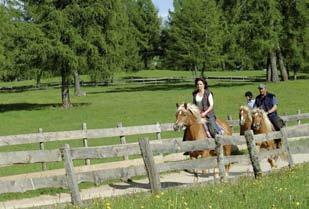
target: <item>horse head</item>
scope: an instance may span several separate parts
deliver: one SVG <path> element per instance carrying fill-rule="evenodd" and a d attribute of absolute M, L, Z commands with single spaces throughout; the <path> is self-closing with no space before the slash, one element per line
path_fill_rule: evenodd
<path fill-rule="evenodd" d="M 252 120 L 251 111 L 249 107 L 245 106 L 240 106 L 239 116 L 239 120 L 240 126 L 245 126 L 243 125 L 249 124 L 250 127 L 252 123 Z"/>
<path fill-rule="evenodd" d="M 176 111 L 176 120 L 173 126 L 174 130 L 177 131 L 183 130 L 185 129 L 188 122 L 188 118 L 189 110 L 187 109 L 187 105 L 186 103 L 179 105 L 177 102 L 176 106 L 177 110 Z"/>
<path fill-rule="evenodd" d="M 252 110 L 252 126 L 253 130 L 262 133 L 266 133 L 270 131 L 272 131 L 273 127 L 272 124 L 269 119 L 266 112 L 262 109 L 261 109 L 256 108 Z"/>
<path fill-rule="evenodd" d="M 202 123 L 200 122 L 201 118 L 198 107 L 193 104 L 188 103 L 184 103 L 180 105 L 176 104 L 177 109 L 176 112 L 176 120 L 173 126 L 174 130 L 177 131 L 183 130 L 187 127 L 191 125 L 196 122 Z"/>

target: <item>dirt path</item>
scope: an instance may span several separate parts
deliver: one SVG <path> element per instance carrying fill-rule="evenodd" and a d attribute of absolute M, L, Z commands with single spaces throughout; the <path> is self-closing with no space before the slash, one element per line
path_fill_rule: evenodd
<path fill-rule="evenodd" d="M 87 200 L 95 198 L 101 198 L 121 195 L 139 192 L 144 192 L 149 191 L 148 179 L 141 179 L 130 183 L 121 182 L 108 185 L 103 185 L 98 187 L 87 189 L 81 190 L 82 200 Z M 6 209 L 23 208 L 36 207 L 41 208 L 48 205 L 53 205 L 65 203 L 69 203 L 71 201 L 70 194 L 66 193 L 62 193 L 55 196 L 48 195 L 44 195 L 32 198 L 25 199 L 0 202 L 0 208 Z M 165 174 L 160 176 L 161 184 L 162 188 L 192 184 L 193 182 L 193 175 L 189 173 L 181 171 L 181 172 Z M 252 166 L 248 164 L 237 164 L 231 167 L 230 179 L 231 178 L 242 175 L 252 175 Z M 309 162 L 309 154 L 294 154 L 293 157 L 294 162 L 297 163 Z M 199 178 L 199 182 L 204 182 L 213 180 L 213 174 L 207 175 L 201 175 Z M 270 166 L 265 160 L 261 162 L 261 166 L 263 171 L 270 171 Z M 287 162 L 279 160 L 279 167 L 287 166 Z M 179 159 L 183 157 L 178 155 Z M 161 158 L 156 160 L 161 161 Z"/>

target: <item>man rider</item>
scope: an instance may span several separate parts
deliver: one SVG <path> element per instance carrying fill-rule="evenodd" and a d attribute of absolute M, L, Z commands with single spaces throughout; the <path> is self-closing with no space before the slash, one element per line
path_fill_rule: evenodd
<path fill-rule="evenodd" d="M 268 117 L 272 123 L 276 131 L 280 130 L 284 125 L 284 121 L 278 116 L 277 111 L 277 100 L 274 94 L 268 93 L 266 86 L 266 85 L 261 83 L 258 87 L 260 94 L 256 97 L 254 107 L 256 107 L 262 109 L 266 112 L 267 112 Z"/>

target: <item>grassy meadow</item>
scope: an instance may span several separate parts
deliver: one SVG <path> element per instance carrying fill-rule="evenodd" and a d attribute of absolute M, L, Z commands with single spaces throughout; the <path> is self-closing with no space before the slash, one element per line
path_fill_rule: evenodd
<path fill-rule="evenodd" d="M 14 92 L 0 92 L 0 112 L 2 121 L 4 121 L 0 127 L 0 135 L 7 135 L 29 133 L 37 132 L 38 128 L 43 128 L 44 131 L 51 131 L 74 130 L 80 129 L 81 123 L 86 122 L 89 129 L 96 128 L 100 128 L 115 127 L 118 122 L 123 122 L 124 126 L 151 124 L 158 122 L 162 123 L 174 121 L 175 102 L 192 102 L 191 93 L 194 88 L 194 83 L 178 83 L 151 85 L 135 84 L 130 84 L 119 86 L 109 86 L 83 87 L 82 90 L 87 92 L 87 96 L 81 97 L 74 96 L 73 88 L 71 91 L 71 100 L 74 107 L 68 110 L 61 109 L 61 100 L 60 89 L 56 88 L 50 88 L 46 90 L 37 90 Z M 245 103 L 244 92 L 250 89 L 255 95 L 259 92 L 256 87 L 259 83 L 251 82 L 228 82 L 210 80 L 209 85 L 214 94 L 215 104 L 215 111 L 218 116 L 224 118 L 229 114 L 236 118 L 238 114 L 238 110 L 239 106 Z M 303 112 L 309 112 L 309 108 L 308 104 L 309 100 L 308 93 L 309 89 L 308 80 L 299 80 L 295 81 L 282 82 L 275 84 L 271 83 L 267 84 L 269 90 L 277 95 L 279 102 L 279 113 L 295 114 L 299 108 Z M 156 71 L 155 70 L 128 74 L 119 74 L 118 77 L 156 77 L 179 76 L 192 77 L 191 72 L 165 71 Z M 210 72 L 209 75 L 234 75 L 263 76 L 263 71 L 252 71 L 244 72 L 238 71 L 236 72 Z M 34 81 L 22 81 L 24 82 L 0 83 L 0 86 L 10 86 L 34 84 Z M 52 81 L 48 79 L 42 82 Z M 54 82 L 58 78 L 53 78 Z"/>
<path fill-rule="evenodd" d="M 161 193 L 152 195 L 143 193 L 112 198 L 107 198 L 94 200 L 86 206 L 89 209 L 248 209 L 304 209 L 309 208 L 309 180 L 308 176 L 309 168 L 309 164 L 298 165 L 291 170 L 286 169 L 274 172 L 257 180 L 246 177 L 242 177 L 235 182 L 231 183 L 211 184 L 203 187 L 203 185 L 185 188 L 175 188 L 164 190 Z M 71 206 L 66 206 L 67 209 L 78 208 Z"/>
<path fill-rule="evenodd" d="M 175 103 L 192 102 L 192 93 L 194 89 L 194 84 L 191 72 L 160 70 L 150 70 L 133 73 L 120 73 L 116 75 L 116 79 L 122 79 L 128 77 L 181 77 L 192 78 L 192 82 L 161 84 L 154 85 L 134 84 L 88 87 L 81 87 L 88 95 L 81 97 L 74 96 L 74 92 L 71 88 L 71 100 L 73 108 L 66 110 L 61 107 L 61 96 L 59 88 L 49 88 L 45 90 L 6 91 L 0 92 L 0 115 L 2 122 L 0 128 L 0 135 L 11 135 L 37 132 L 40 127 L 46 132 L 55 131 L 76 130 L 81 129 L 81 124 L 86 121 L 88 129 L 116 127 L 117 123 L 122 122 L 124 126 L 142 125 L 160 123 L 169 123 L 175 121 Z M 225 118 L 230 115 L 234 118 L 238 118 L 238 110 L 240 105 L 245 104 L 244 93 L 249 90 L 253 92 L 255 97 L 258 92 L 257 88 L 258 82 L 237 82 L 209 80 L 209 85 L 214 94 L 215 106 L 215 112 L 218 117 Z M 309 112 L 309 99 L 308 95 L 309 89 L 308 80 L 299 80 L 276 83 L 266 83 L 270 92 L 275 93 L 279 101 L 279 114 L 296 114 L 298 109 L 302 112 Z M 14 165 L 0 168 L 0 176 L 41 171 L 41 164 L 33 164 L 29 165 Z M 235 72 L 209 72 L 206 76 L 243 76 L 264 77 L 264 71 L 239 71 Z M 20 145 L 0 147 L 0 152 L 39 149 L 39 144 Z M 82 146 L 82 140 L 51 142 L 45 144 L 45 149 L 56 149 L 68 142 L 72 147 Z M 88 142 L 89 146 L 95 146 L 119 143 L 119 138 L 106 138 L 104 139 L 93 139 Z M 34 81 L 20 81 L 22 82 L 0 83 L 0 86 L 21 86 L 34 85 Z M 48 163 L 48 169 L 54 169 L 63 167 L 63 163 Z M 162 138 L 182 136 L 182 133 L 162 133 Z M 60 78 L 46 78 L 41 83 L 59 82 Z M 137 141 L 142 136 L 126 136 L 127 142 Z M 94 160 L 90 161 L 94 163 L 119 160 L 121 159 L 114 159 Z M 84 161 L 75 161 L 74 165 L 81 165 Z M 86 76 L 82 76 L 82 80 L 89 80 Z M 151 134 L 150 139 L 156 137 Z"/>

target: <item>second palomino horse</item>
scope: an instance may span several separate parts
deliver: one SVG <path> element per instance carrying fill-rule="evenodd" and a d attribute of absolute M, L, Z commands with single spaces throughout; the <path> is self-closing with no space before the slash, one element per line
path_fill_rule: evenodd
<path fill-rule="evenodd" d="M 271 132 L 274 130 L 273 126 L 267 115 L 267 114 L 264 110 L 256 108 L 255 107 L 252 111 L 252 129 L 254 132 L 254 134 L 262 134 L 266 133 Z M 271 140 L 265 141 L 261 143 L 257 143 L 257 145 L 259 148 L 263 148 L 269 150 L 275 149 L 279 147 L 280 139 L 278 140 Z M 278 160 L 278 156 L 271 156 L 271 157 L 267 159 L 271 166 L 271 168 L 276 167 L 277 167 L 276 162 Z"/>

